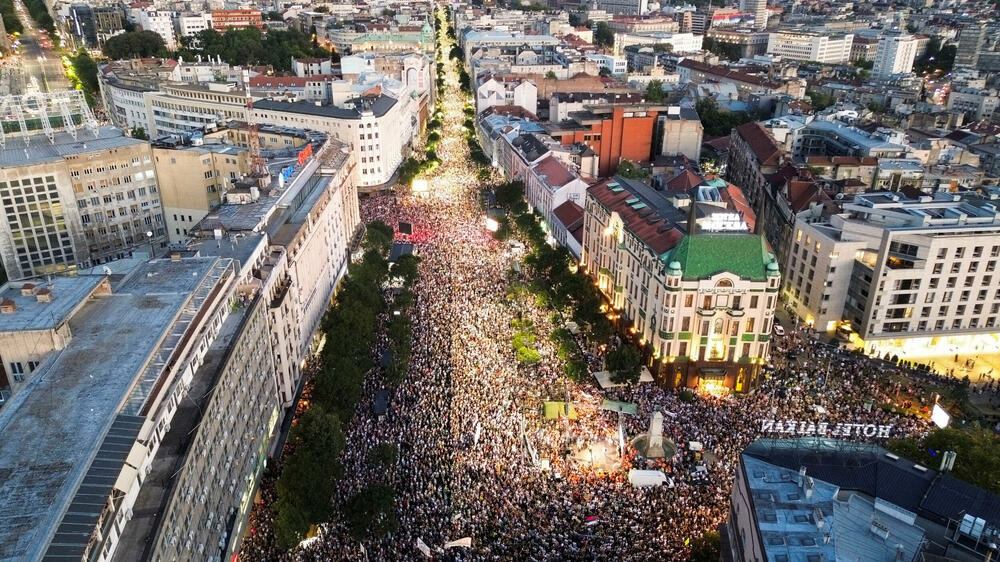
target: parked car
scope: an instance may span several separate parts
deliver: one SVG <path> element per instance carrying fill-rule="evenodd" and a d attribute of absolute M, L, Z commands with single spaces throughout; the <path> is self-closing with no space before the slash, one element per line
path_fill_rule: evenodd
<path fill-rule="evenodd" d="M 773 333 L 778 336 L 784 336 L 785 334 L 785 330 L 780 324 L 776 323 L 773 326 Z"/>

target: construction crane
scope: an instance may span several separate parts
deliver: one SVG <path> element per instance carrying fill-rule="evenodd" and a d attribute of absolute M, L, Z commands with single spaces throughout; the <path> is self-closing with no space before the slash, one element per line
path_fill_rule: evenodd
<path fill-rule="evenodd" d="M 246 93 L 245 118 L 248 130 L 248 145 L 250 153 L 250 158 L 251 176 L 257 178 L 267 178 L 269 173 L 265 159 L 261 153 L 259 134 L 259 128 L 255 121 L 253 114 L 253 101 L 250 91 L 250 77 L 248 69 L 244 69 L 242 74 Z"/>

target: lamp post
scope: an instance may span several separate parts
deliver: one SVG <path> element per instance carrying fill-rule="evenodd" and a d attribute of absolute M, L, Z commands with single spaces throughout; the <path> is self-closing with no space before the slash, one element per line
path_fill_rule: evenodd
<path fill-rule="evenodd" d="M 146 233 L 146 235 L 150 245 L 150 259 L 153 259 L 155 257 L 153 239 L 153 231 L 149 230 Z"/>

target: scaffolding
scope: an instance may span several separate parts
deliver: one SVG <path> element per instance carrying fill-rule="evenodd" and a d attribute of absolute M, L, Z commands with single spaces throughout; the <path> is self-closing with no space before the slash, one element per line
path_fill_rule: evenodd
<path fill-rule="evenodd" d="M 26 146 L 30 146 L 31 140 L 40 133 L 44 134 L 50 143 L 54 143 L 56 133 L 67 133 L 76 141 L 81 128 L 88 130 L 96 139 L 98 135 L 99 125 L 81 90 L 66 90 L 65 91 L 4 96 L 0 97 L 0 148 L 6 148 L 6 142 L 12 138 L 22 138 Z"/>

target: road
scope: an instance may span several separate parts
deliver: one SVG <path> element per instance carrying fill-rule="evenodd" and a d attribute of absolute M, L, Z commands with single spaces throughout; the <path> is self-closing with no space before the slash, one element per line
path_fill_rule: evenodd
<path fill-rule="evenodd" d="M 59 53 L 52 48 L 42 45 L 47 39 L 43 31 L 36 27 L 22 1 L 15 1 L 15 8 L 24 27 L 20 40 L 18 51 L 21 63 L 19 70 L 11 70 L 10 93 L 21 94 L 36 91 L 44 92 L 65 90 L 71 88 L 63 69 Z"/>

